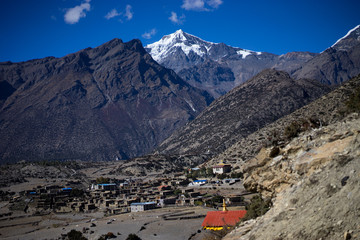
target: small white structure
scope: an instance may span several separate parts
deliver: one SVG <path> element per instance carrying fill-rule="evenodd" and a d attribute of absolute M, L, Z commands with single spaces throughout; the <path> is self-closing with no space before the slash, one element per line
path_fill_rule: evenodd
<path fill-rule="evenodd" d="M 144 211 L 156 208 L 156 202 L 144 202 L 142 203 L 131 203 L 131 212 L 137 212 Z"/>
<path fill-rule="evenodd" d="M 215 166 L 213 166 L 213 173 L 216 174 L 221 174 L 231 172 L 231 165 L 229 164 L 222 164 L 224 163 L 220 164 Z"/>
<path fill-rule="evenodd" d="M 97 190 L 112 191 L 118 189 L 117 184 L 113 183 L 108 183 L 106 184 L 92 184 L 91 189 L 92 190 Z"/>
<path fill-rule="evenodd" d="M 192 182 L 187 186 L 200 186 L 205 184 L 208 183 L 208 180 L 196 180 Z"/>

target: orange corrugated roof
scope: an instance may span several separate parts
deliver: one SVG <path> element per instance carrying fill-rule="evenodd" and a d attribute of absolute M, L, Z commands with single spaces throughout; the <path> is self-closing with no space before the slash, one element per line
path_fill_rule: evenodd
<path fill-rule="evenodd" d="M 242 217 L 243 219 L 247 211 L 245 210 L 239 210 L 237 211 L 211 211 L 207 212 L 207 214 L 202 224 L 202 227 L 210 227 L 229 226 L 235 226 L 237 222 L 239 222 Z"/>

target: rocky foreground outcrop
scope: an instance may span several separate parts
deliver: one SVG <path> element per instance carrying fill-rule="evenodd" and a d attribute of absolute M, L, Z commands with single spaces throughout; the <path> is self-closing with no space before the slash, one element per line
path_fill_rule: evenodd
<path fill-rule="evenodd" d="M 273 197 L 273 206 L 263 217 L 244 223 L 224 238 L 228 240 L 240 239 L 358 239 L 360 235 L 360 228 L 358 220 L 360 215 L 360 193 L 359 189 L 360 169 L 360 116 L 356 113 L 350 115 L 341 121 L 303 133 L 281 149 L 277 156 L 269 157 L 271 148 L 264 149 L 244 167 L 244 185 L 249 189 L 258 191 L 265 197 Z"/>

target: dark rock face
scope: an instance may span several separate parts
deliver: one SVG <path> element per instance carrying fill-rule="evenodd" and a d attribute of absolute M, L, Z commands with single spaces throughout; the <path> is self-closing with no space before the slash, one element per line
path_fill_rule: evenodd
<path fill-rule="evenodd" d="M 188 81 L 191 85 L 209 92 L 215 99 L 254 76 L 261 71 L 267 68 L 273 68 L 286 71 L 290 73 L 299 68 L 304 63 L 317 55 L 309 52 L 294 52 L 279 56 L 274 54 L 263 52 L 257 52 L 229 46 L 223 43 L 213 43 L 205 41 L 197 37 L 184 32 L 180 29 L 174 33 L 163 37 L 160 41 L 154 43 L 146 46 L 146 49 L 158 63 L 177 72 L 184 80 Z"/>
<path fill-rule="evenodd" d="M 162 143 L 158 149 L 160 153 L 182 154 L 195 153 L 199 154 L 204 153 L 217 154 L 223 151 L 240 139 L 252 133 L 270 123 L 278 119 L 311 102 L 329 91 L 329 87 L 313 80 L 293 80 L 287 73 L 270 69 L 263 71 L 250 80 L 232 90 L 225 95 L 217 99 L 194 120 L 176 132 L 170 137 Z"/>
<path fill-rule="evenodd" d="M 52 57 L 19 63 L 0 63 L 1 104 L 0 117 L 0 161 L 55 159 L 109 160 L 130 158 L 149 152 L 176 129 L 195 117 L 213 100 L 208 94 L 190 86 L 173 72 L 158 65 L 144 49 L 138 39 L 125 43 L 117 38 L 94 49 L 87 49 L 59 58 Z"/>
<path fill-rule="evenodd" d="M 223 95 L 232 89 L 234 84 L 235 79 L 234 74 L 230 68 L 217 62 L 210 60 L 206 60 L 206 61 L 191 68 L 181 70 L 177 73 L 181 78 L 193 86 L 208 91 L 213 97 L 217 98 Z"/>
<path fill-rule="evenodd" d="M 345 36 L 337 41 L 334 45 L 304 64 L 300 69 L 294 72 L 293 77 L 298 78 L 306 78 L 315 79 L 327 84 L 339 84 L 353 77 L 357 76 L 360 72 L 360 25 L 353 29 Z"/>

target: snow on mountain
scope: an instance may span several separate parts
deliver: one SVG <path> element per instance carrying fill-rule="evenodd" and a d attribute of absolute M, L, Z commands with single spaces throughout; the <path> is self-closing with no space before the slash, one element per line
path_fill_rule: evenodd
<path fill-rule="evenodd" d="M 349 31 L 346 35 L 335 42 L 331 47 L 334 47 L 335 46 L 343 40 L 347 38 L 353 33 L 355 33 L 357 36 L 357 40 L 360 40 L 360 25 L 357 25 L 357 26 Z"/>
<path fill-rule="evenodd" d="M 242 55 L 243 60 L 244 59 L 249 55 L 255 54 L 258 55 L 262 54 L 262 52 L 255 52 L 250 50 L 240 49 L 242 50 L 238 50 L 237 53 L 238 55 Z"/>
<path fill-rule="evenodd" d="M 200 58 L 209 58 L 216 61 L 223 57 L 227 56 L 230 54 L 235 54 L 240 55 L 244 59 L 249 55 L 258 55 L 262 53 L 243 49 L 235 47 L 231 47 L 224 44 L 218 43 L 208 42 L 190 34 L 186 33 L 180 29 L 173 33 L 165 36 L 160 40 L 154 43 L 148 45 L 144 48 L 148 51 L 155 61 L 161 63 L 172 54 L 177 54 L 180 49 L 188 58 L 192 58 L 191 53 L 197 54 Z M 224 53 L 224 45 L 229 49 L 226 49 Z M 220 50 L 214 48 L 221 48 L 223 51 L 218 51 Z"/>
<path fill-rule="evenodd" d="M 184 32 L 180 29 L 174 33 L 169 35 L 164 36 L 162 39 L 157 42 L 150 44 L 145 47 L 153 58 L 154 60 L 159 62 L 167 55 L 173 53 L 176 48 L 179 48 L 188 56 L 191 51 L 202 57 L 206 54 L 214 43 L 207 42 L 199 38 Z"/>
<path fill-rule="evenodd" d="M 158 41 L 148 45 L 145 48 L 155 61 L 165 67 L 173 70 L 183 79 L 191 85 L 195 87 L 206 91 L 211 94 L 216 99 L 233 88 L 249 79 L 264 69 L 275 67 L 279 70 L 284 70 L 290 72 L 299 68 L 301 64 L 312 58 L 312 54 L 304 53 L 294 53 L 281 57 L 275 54 L 263 52 L 258 52 L 230 46 L 223 43 L 219 43 L 209 42 L 190 34 L 186 33 L 180 29 L 174 33 L 164 36 Z"/>

